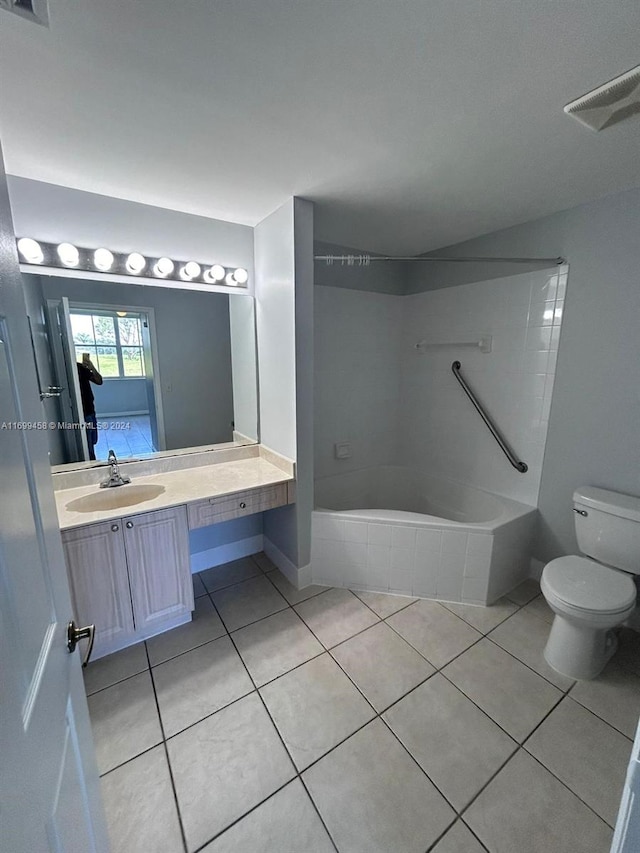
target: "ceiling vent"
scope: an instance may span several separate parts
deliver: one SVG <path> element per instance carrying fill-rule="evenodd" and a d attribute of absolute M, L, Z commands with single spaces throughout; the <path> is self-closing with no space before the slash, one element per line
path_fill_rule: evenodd
<path fill-rule="evenodd" d="M 640 66 L 637 67 L 619 76 L 570 103 L 564 107 L 564 111 L 588 127 L 599 131 L 640 113 Z"/>
<path fill-rule="evenodd" d="M 13 13 L 28 20 L 48 27 L 49 23 L 48 4 L 48 0 L 0 0 L 0 8 Z"/>

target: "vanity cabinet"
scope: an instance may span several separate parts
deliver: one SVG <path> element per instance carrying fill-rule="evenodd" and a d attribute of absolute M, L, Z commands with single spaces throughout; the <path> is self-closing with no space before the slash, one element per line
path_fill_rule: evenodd
<path fill-rule="evenodd" d="M 186 507 L 178 506 L 63 531 L 62 535 L 74 608 L 74 617 L 78 625 L 96 624 L 94 659 L 190 620 L 194 604 L 189 551 Z"/>
<path fill-rule="evenodd" d="M 270 485 L 235 493 L 231 495 L 218 496 L 191 503 L 188 507 L 188 514 L 189 528 L 193 529 L 265 511 L 288 503 L 288 488 L 286 483 L 277 483 Z"/>
<path fill-rule="evenodd" d="M 90 525 L 61 532 L 71 590 L 74 616 L 77 625 L 95 624 L 96 630 L 93 656 L 96 657 L 129 644 L 135 635 L 135 631 L 122 527 L 123 523 L 119 520 Z"/>

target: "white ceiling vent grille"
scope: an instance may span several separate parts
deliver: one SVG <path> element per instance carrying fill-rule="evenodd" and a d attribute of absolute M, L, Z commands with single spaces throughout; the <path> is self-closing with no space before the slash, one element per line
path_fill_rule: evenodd
<path fill-rule="evenodd" d="M 618 123 L 640 113 L 640 66 L 639 66 L 617 77 L 565 106 L 564 111 L 588 127 L 598 131 Z"/>
<path fill-rule="evenodd" d="M 48 27 L 49 23 L 48 4 L 48 0 L 0 0 L 0 8 L 13 13 L 34 22 Z"/>

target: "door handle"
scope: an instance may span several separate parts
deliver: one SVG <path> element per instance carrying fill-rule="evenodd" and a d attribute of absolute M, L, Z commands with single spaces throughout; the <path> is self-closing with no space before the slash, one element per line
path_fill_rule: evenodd
<path fill-rule="evenodd" d="M 95 635 L 95 625 L 90 625 L 80 628 L 76 627 L 75 623 L 72 619 L 67 626 L 67 646 L 69 653 L 73 653 L 79 640 L 88 638 L 89 642 L 82 664 L 83 668 L 87 666 L 93 650 Z"/>
<path fill-rule="evenodd" d="M 40 391 L 40 399 L 42 400 L 56 397 L 60 397 L 64 387 L 56 386 L 48 386 L 46 391 Z"/>

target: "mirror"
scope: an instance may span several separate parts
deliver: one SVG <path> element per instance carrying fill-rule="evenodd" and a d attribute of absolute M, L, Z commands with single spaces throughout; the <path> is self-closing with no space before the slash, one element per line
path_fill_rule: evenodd
<path fill-rule="evenodd" d="M 64 470 L 104 463 L 111 448 L 121 460 L 148 458 L 154 455 L 255 443 L 259 440 L 254 298 L 246 293 L 222 293 L 116 283 L 99 280 L 25 274 L 23 279 L 37 374 L 46 417 L 51 464 Z"/>

